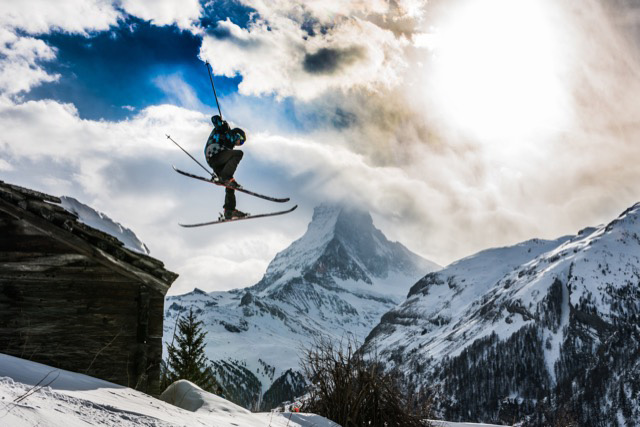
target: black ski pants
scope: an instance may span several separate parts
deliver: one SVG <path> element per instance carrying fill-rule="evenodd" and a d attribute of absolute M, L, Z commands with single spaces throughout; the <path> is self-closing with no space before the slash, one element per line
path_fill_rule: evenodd
<path fill-rule="evenodd" d="M 243 156 L 243 152 L 240 150 L 235 150 L 225 150 L 218 153 L 207 160 L 209 164 L 217 175 L 223 180 L 228 180 L 232 178 L 240 161 Z M 224 209 L 234 210 L 236 207 L 235 191 L 226 187 Z"/>

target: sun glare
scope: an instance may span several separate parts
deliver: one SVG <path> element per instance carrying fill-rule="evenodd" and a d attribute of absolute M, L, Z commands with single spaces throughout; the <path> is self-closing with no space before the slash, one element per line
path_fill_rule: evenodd
<path fill-rule="evenodd" d="M 567 119 L 567 90 L 563 85 L 562 41 L 557 28 L 559 17 L 553 15 L 552 3 L 546 0 L 465 0 L 437 25 L 433 55 L 433 90 L 439 108 L 457 129 L 461 129 L 485 140 L 526 139 L 541 137 L 558 129 Z"/>

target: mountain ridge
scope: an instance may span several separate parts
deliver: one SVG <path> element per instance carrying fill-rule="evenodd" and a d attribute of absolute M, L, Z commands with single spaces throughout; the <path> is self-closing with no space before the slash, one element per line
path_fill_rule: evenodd
<path fill-rule="evenodd" d="M 638 355 L 628 356 L 640 348 L 640 332 L 637 327 L 640 311 L 640 203 L 636 203 L 608 224 L 584 229 L 574 236 L 565 236 L 552 241 L 532 240 L 509 247 L 486 250 L 458 261 L 437 272 L 428 274 L 412 286 L 406 301 L 386 314 L 366 339 L 364 349 L 376 349 L 381 357 L 390 359 L 389 368 L 403 372 L 407 382 L 425 386 L 431 382 L 441 387 L 439 409 L 444 417 L 451 419 L 469 419 L 470 414 L 485 421 L 509 422 L 518 417 L 529 417 L 534 426 L 551 422 L 544 414 L 545 410 L 557 410 L 560 405 L 568 406 L 581 425 L 597 425 L 607 419 L 616 418 L 623 407 L 628 409 L 623 418 L 636 423 L 640 420 L 640 409 L 630 404 L 639 397 L 638 367 L 640 363 Z M 609 347 L 621 337 L 628 341 L 624 350 Z M 616 379 L 607 378 L 602 372 L 618 375 Z M 610 366 L 602 356 L 608 353 L 611 361 Z M 601 390 L 601 396 L 594 395 L 591 389 Z M 462 387 L 473 382 L 475 387 Z"/>

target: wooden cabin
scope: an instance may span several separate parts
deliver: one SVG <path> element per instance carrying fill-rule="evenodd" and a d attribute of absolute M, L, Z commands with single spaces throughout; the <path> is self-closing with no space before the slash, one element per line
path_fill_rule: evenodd
<path fill-rule="evenodd" d="M 164 296 L 178 275 L 164 269 L 163 263 L 146 255 L 129 250 L 118 239 L 79 222 L 76 215 L 63 209 L 59 198 L 0 181 L 0 352 L 72 371 L 83 373 L 153 394 L 159 394 L 160 364 L 162 357 L 163 312 Z"/>

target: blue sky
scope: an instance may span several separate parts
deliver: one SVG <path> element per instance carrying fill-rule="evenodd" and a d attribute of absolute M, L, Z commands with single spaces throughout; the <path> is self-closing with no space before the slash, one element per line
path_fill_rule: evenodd
<path fill-rule="evenodd" d="M 369 210 L 383 232 L 423 256 L 443 265 L 482 249 L 536 237 L 551 238 L 608 220 L 640 199 L 637 143 L 640 87 L 637 43 L 638 25 L 632 18 L 633 5 L 586 0 L 578 14 L 569 0 L 456 0 L 451 2 L 327 0 L 294 1 L 100 0 L 29 1 L 0 3 L 0 179 L 53 194 L 74 196 L 134 230 L 156 256 L 181 275 L 171 291 L 228 289 L 256 284 L 274 255 L 304 233 L 314 207 L 321 202 L 349 202 Z M 211 127 L 209 117 L 217 111 L 203 59 L 211 63 L 224 118 L 246 130 L 249 137 L 236 177 L 247 188 L 289 197 L 301 207 L 288 217 L 234 224 L 197 231 L 180 229 L 176 223 L 216 218 L 222 204 L 223 192 L 174 174 L 171 164 L 197 172 L 199 167 L 164 138 L 167 132 L 203 162 L 202 148 Z M 256 199 L 239 196 L 239 208 L 257 213 L 281 208 Z"/>
<path fill-rule="evenodd" d="M 200 102 L 211 108 L 216 108 L 205 65 L 198 57 L 202 37 L 173 26 L 157 26 L 135 17 L 128 16 L 107 31 L 99 32 L 87 36 L 57 32 L 46 35 L 40 38 L 57 51 L 57 61 L 44 63 L 44 69 L 49 73 L 62 75 L 59 80 L 36 87 L 27 95 L 27 99 L 52 99 L 75 104 L 82 118 L 92 119 L 119 120 L 133 115 L 150 105 L 177 101 L 157 84 L 157 79 L 168 76 L 178 76 L 195 91 Z M 240 76 L 230 78 L 217 75 L 215 81 L 220 99 L 237 91 Z"/>
<path fill-rule="evenodd" d="M 203 36 L 175 26 L 158 26 L 134 16 L 126 15 L 108 30 L 84 35 L 57 31 L 38 37 L 56 51 L 56 61 L 41 62 L 41 66 L 50 74 L 60 74 L 60 79 L 35 87 L 24 96 L 26 100 L 52 99 L 75 105 L 81 118 L 116 121 L 132 117 L 147 106 L 168 103 L 189 107 L 183 100 L 161 82 L 168 78 L 176 78 L 192 89 L 203 111 L 216 112 L 217 107 L 205 65 L 199 56 Z M 205 34 L 223 38 L 227 34 L 219 29 L 218 22 L 228 20 L 246 29 L 253 9 L 233 1 L 221 1 L 202 4 L 202 15 L 197 24 Z M 262 109 L 277 110 L 280 118 L 286 118 L 286 122 L 280 126 L 298 129 L 314 126 L 314 120 L 306 119 L 304 125 L 298 120 L 293 110 L 295 106 L 291 99 L 275 101 L 272 96 L 263 96 L 250 100 Z M 232 77 L 215 75 L 214 82 L 219 101 L 224 104 L 226 97 L 236 94 L 243 76 L 239 74 Z"/>

